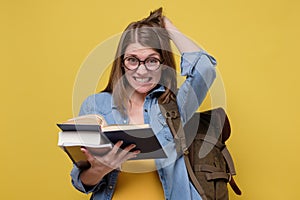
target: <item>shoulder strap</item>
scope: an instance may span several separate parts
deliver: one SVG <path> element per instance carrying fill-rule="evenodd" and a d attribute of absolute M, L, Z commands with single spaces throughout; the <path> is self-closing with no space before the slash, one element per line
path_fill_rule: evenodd
<path fill-rule="evenodd" d="M 171 100 L 167 103 L 162 103 L 161 99 L 159 97 L 158 101 L 160 108 L 161 111 L 166 120 L 166 122 L 168 125 L 174 138 L 176 146 L 176 149 L 178 153 L 183 153 L 188 150 L 187 149 L 185 136 L 183 128 L 181 121 L 180 114 L 178 110 L 178 106 L 176 101 Z"/>
<path fill-rule="evenodd" d="M 198 192 L 203 200 L 207 200 L 207 198 L 202 187 L 200 185 L 193 171 L 192 166 L 189 160 L 188 153 L 189 155 L 188 149 L 186 145 L 186 141 L 184 132 L 181 121 L 180 115 L 176 101 L 172 101 L 172 100 L 167 103 L 162 104 L 162 103 L 159 98 L 159 104 L 161 111 L 164 116 L 174 138 L 177 153 L 180 155 L 183 153 L 185 163 L 190 179 Z"/>
<path fill-rule="evenodd" d="M 174 138 L 177 153 L 179 155 L 183 154 L 187 170 L 190 178 L 193 184 L 203 199 L 206 200 L 207 198 L 195 175 L 191 164 L 188 155 L 189 153 L 187 145 L 184 131 L 181 120 L 180 115 L 178 108 L 177 101 L 171 100 L 167 103 L 163 103 L 159 97 L 158 101 L 161 111 L 165 118 Z M 233 161 L 230 154 L 225 145 L 224 146 L 222 153 L 228 165 L 231 176 L 229 182 L 232 188 L 236 194 L 241 195 L 241 191 L 235 182 L 232 176 L 236 174 L 234 166 Z M 229 121 L 227 116 L 225 112 L 222 108 L 217 108 L 218 114 L 221 115 L 224 120 L 224 123 L 222 129 L 222 144 L 229 138 L 231 130 Z M 211 116 L 212 110 L 206 111 L 206 115 L 208 112 Z M 210 120 L 211 119 L 205 119 Z"/>

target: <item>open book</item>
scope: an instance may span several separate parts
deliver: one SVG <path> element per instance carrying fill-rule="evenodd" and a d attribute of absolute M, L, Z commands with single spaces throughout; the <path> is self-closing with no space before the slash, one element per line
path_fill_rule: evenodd
<path fill-rule="evenodd" d="M 59 133 L 58 144 L 68 155 L 75 165 L 80 168 L 85 168 L 89 167 L 89 163 L 86 160 L 85 155 L 81 152 L 80 148 L 83 147 L 87 148 L 89 152 L 95 156 L 102 156 L 110 150 L 116 142 L 122 140 L 123 142 L 121 149 L 131 144 L 136 144 L 136 148 L 131 151 L 138 150 L 142 151 L 135 159 L 153 159 L 166 158 L 166 155 L 162 147 L 149 124 L 137 124 L 107 125 L 104 118 L 99 115 L 84 115 L 66 121 L 57 125 L 61 130 Z"/>

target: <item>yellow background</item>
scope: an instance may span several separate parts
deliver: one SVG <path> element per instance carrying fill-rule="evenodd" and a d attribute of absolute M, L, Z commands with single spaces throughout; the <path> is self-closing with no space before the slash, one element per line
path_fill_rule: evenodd
<path fill-rule="evenodd" d="M 218 61 L 218 68 L 224 84 L 226 93 L 227 111 L 232 123 L 232 136 L 228 143 L 234 157 L 238 174 L 235 178 L 243 192 L 243 196 L 237 197 L 230 191 L 231 199 L 255 200 L 260 199 L 300 199 L 299 183 L 300 177 L 300 158 L 299 154 L 300 128 L 299 62 L 300 0 L 253 0 L 249 1 L 231 0 L 206 1 L 200 0 L 185 1 L 179 0 L 144 1 L 138 0 L 114 1 L 84 0 L 58 0 L 50 1 L 42 0 L 10 1 L 0 0 L 0 56 L 1 70 L 0 74 L 1 108 L 1 135 L 0 144 L 1 164 L 0 199 L 88 199 L 86 195 L 81 194 L 71 187 L 69 175 L 71 164 L 64 153 L 57 146 L 57 129 L 54 123 L 72 117 L 73 88 L 76 77 L 81 65 L 90 52 L 101 42 L 123 30 L 129 22 L 148 16 L 149 11 L 163 6 L 166 14 L 181 30 L 215 56 Z M 210 104 L 204 103 L 203 110 Z"/>

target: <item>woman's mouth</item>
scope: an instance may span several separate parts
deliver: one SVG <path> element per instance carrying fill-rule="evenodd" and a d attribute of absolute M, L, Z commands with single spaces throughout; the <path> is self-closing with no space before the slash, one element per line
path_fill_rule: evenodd
<path fill-rule="evenodd" d="M 138 77 L 133 77 L 136 82 L 144 83 L 148 83 L 153 79 L 150 77 L 142 77 L 144 78 Z"/>

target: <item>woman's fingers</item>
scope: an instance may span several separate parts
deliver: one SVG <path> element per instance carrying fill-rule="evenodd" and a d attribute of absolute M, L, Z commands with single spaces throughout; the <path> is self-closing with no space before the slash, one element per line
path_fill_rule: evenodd
<path fill-rule="evenodd" d="M 123 143 L 124 142 L 118 142 L 116 143 L 111 151 L 107 154 L 101 158 L 101 161 L 110 166 L 113 168 L 119 168 L 123 162 L 127 161 L 129 159 L 136 157 L 139 152 L 140 154 L 140 151 L 138 150 L 131 152 L 136 146 L 137 145 L 133 144 L 127 146 L 123 149 L 120 148 Z"/>
<path fill-rule="evenodd" d="M 91 154 L 86 148 L 82 147 L 81 150 L 85 155 L 88 161 L 91 165 L 93 167 L 99 167 L 104 165 L 112 169 L 115 169 L 120 167 L 122 163 L 128 160 L 128 159 L 135 158 L 140 152 L 139 150 L 131 151 L 137 146 L 133 144 L 129 145 L 123 149 L 121 149 L 121 145 L 123 144 L 123 141 L 118 141 L 114 146 L 108 153 L 103 156 L 98 156 L 96 157 Z"/>
<path fill-rule="evenodd" d="M 130 152 L 126 154 L 123 158 L 123 162 L 124 162 L 129 159 L 131 159 L 137 157 L 137 156 L 140 152 L 140 150 L 135 150 L 137 151 Z"/>
<path fill-rule="evenodd" d="M 109 154 L 113 154 L 113 155 L 117 154 L 117 153 L 121 147 L 121 146 L 123 143 L 123 141 L 118 141 L 113 147 L 111 151 L 110 150 Z"/>
<path fill-rule="evenodd" d="M 137 146 L 134 144 L 132 144 L 126 147 L 122 150 L 119 152 L 119 156 L 123 157 L 124 156 L 128 153 Z"/>
<path fill-rule="evenodd" d="M 91 163 L 92 165 L 92 163 L 95 159 L 95 157 L 89 153 L 89 152 L 86 148 L 82 147 L 81 150 L 83 152 L 87 159 L 87 161 Z"/>
<path fill-rule="evenodd" d="M 132 144 L 128 146 L 127 147 L 120 151 L 118 157 L 120 161 L 120 163 L 122 163 L 128 160 L 128 159 L 135 158 L 140 152 L 140 150 L 131 151 L 137 146 L 134 144 Z"/>

